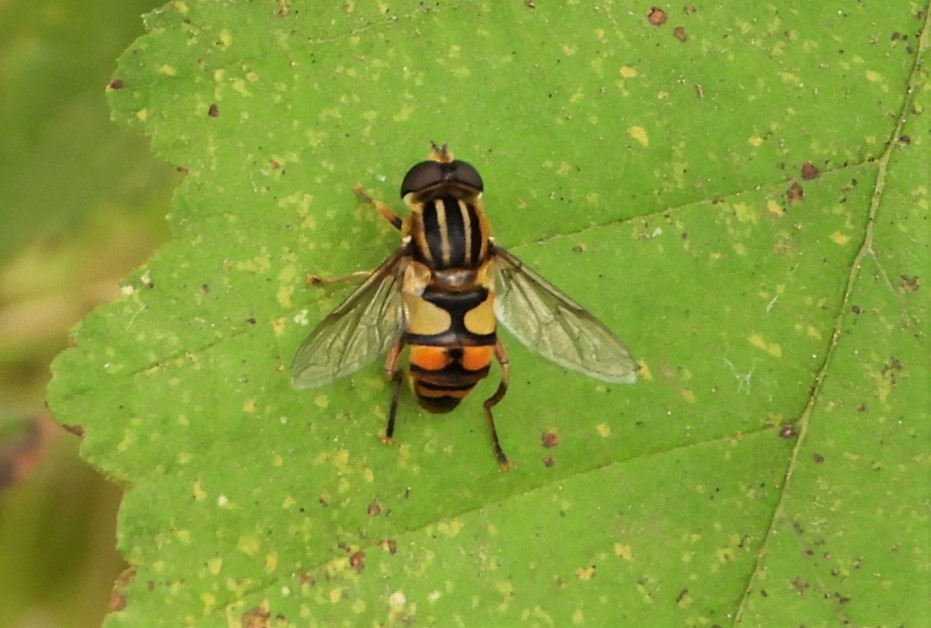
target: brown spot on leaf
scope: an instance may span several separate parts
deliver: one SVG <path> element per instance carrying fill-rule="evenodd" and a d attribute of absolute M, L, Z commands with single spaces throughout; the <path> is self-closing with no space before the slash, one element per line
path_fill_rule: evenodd
<path fill-rule="evenodd" d="M 62 424 L 62 428 L 66 431 L 76 436 L 81 437 L 85 436 L 85 431 L 82 425 L 78 424 Z"/>
<path fill-rule="evenodd" d="M 380 504 L 377 500 L 373 500 L 367 507 L 367 514 L 372 517 L 378 516 L 381 513 L 382 509 Z"/>
<path fill-rule="evenodd" d="M 351 568 L 358 573 L 360 573 L 364 570 L 365 566 L 365 555 L 363 551 L 359 550 L 350 555 L 349 559 L 349 563 Z"/>
<path fill-rule="evenodd" d="M 789 188 L 786 193 L 786 195 L 790 203 L 797 203 L 801 201 L 804 196 L 804 191 L 801 185 L 794 182 Z"/>
<path fill-rule="evenodd" d="M 900 286 L 902 290 L 909 293 L 917 291 L 920 287 L 920 283 L 918 275 L 910 275 L 902 274 L 900 276 L 901 282 Z"/>
<path fill-rule="evenodd" d="M 548 431 L 541 435 L 541 443 L 544 448 L 550 448 L 555 447 L 559 445 L 559 435 L 552 431 Z"/>
<path fill-rule="evenodd" d="M 647 15 L 649 23 L 655 26 L 660 26 L 666 23 L 668 19 L 666 12 L 662 9 L 657 7 L 652 7 Z"/>
<path fill-rule="evenodd" d="M 793 587 L 800 596 L 804 594 L 805 590 L 809 588 L 810 584 L 798 575 L 792 582 Z"/>
<path fill-rule="evenodd" d="M 240 619 L 240 625 L 244 628 L 269 628 L 271 615 L 269 610 L 256 606 L 245 612 Z"/>
<path fill-rule="evenodd" d="M 780 437 L 786 439 L 794 439 L 798 437 L 797 427 L 793 424 L 786 424 L 781 426 L 779 432 Z"/>
<path fill-rule="evenodd" d="M 135 576 L 135 568 L 127 568 L 120 574 L 115 582 L 110 594 L 109 603 L 109 609 L 112 611 L 121 611 L 125 609 L 126 605 L 126 600 L 125 589 L 131 583 Z"/>
<path fill-rule="evenodd" d="M 802 166 L 801 171 L 801 175 L 804 180 L 811 180 L 816 178 L 820 176 L 820 170 L 810 162 L 806 161 Z"/>
<path fill-rule="evenodd" d="M 542 459 L 542 460 L 545 467 L 550 468 L 554 465 L 554 460 L 552 456 L 547 456 Z"/>
<path fill-rule="evenodd" d="M 119 90 L 124 88 L 124 82 L 120 79 L 113 79 L 108 85 L 109 90 Z"/>
<path fill-rule="evenodd" d="M 823 464 L 825 460 L 824 456 L 816 452 L 812 454 L 813 461 L 817 464 Z"/>
<path fill-rule="evenodd" d="M 687 36 L 683 27 L 678 26 L 673 29 L 673 34 L 675 38 L 679 41 L 683 43 L 687 41 Z"/>
<path fill-rule="evenodd" d="M 208 112 L 208 116 L 211 117 L 218 117 L 219 113 L 218 108 L 218 104 L 214 103 L 209 106 Z"/>

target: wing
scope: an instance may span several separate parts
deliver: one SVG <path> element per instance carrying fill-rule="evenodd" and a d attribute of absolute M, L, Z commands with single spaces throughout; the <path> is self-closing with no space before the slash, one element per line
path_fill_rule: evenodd
<path fill-rule="evenodd" d="M 292 385 L 297 388 L 310 388 L 317 387 L 358 370 L 386 351 L 398 336 L 403 323 L 400 293 L 398 287 L 398 268 L 406 251 L 402 248 L 392 255 L 314 329 L 300 347 L 292 363 Z"/>
<path fill-rule="evenodd" d="M 506 251 L 496 246 L 495 251 L 498 273 L 499 293 L 494 302 L 496 315 L 499 321 L 529 349 L 566 368 L 578 371 L 597 379 L 615 383 L 633 383 L 636 379 L 637 365 L 627 348 L 608 328 L 587 311 Z"/>

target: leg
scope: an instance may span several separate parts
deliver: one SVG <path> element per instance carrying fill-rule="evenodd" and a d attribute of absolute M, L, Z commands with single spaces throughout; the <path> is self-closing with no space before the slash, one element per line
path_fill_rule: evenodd
<path fill-rule="evenodd" d="M 392 399 L 389 410 L 389 414 L 385 434 L 382 440 L 386 443 L 392 443 L 396 415 L 403 376 L 403 371 L 398 368 L 398 361 L 400 353 L 403 347 L 403 338 L 399 333 L 399 337 L 389 350 L 385 365 L 385 372 L 392 386 Z"/>
<path fill-rule="evenodd" d="M 403 223 L 402 219 L 398 216 L 384 203 L 376 200 L 364 193 L 360 185 L 358 185 L 353 189 L 359 199 L 369 203 L 391 223 L 396 229 L 400 230 Z"/>
<path fill-rule="evenodd" d="M 509 364 L 506 353 L 500 339 L 498 339 L 495 346 L 495 355 L 501 367 L 501 381 L 498 388 L 494 394 L 483 403 L 487 426 L 492 437 L 493 449 L 501 470 L 505 470 L 509 468 L 511 464 L 500 445 L 493 419 L 491 408 L 498 404 L 504 397 L 506 393 L 509 380 Z"/>

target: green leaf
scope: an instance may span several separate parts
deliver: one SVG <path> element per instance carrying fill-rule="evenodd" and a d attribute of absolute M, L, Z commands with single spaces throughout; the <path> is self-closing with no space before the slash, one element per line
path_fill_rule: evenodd
<path fill-rule="evenodd" d="M 58 363 L 49 402 L 62 422 L 84 424 L 84 457 L 129 486 L 120 518 L 120 548 L 137 571 L 121 588 L 127 607 L 112 619 L 127 624 L 277 621 L 282 623 L 569 624 L 771 623 L 775 617 L 811 623 L 916 624 L 926 599 L 927 399 L 926 299 L 920 282 L 926 268 L 928 12 L 903 3 L 883 9 L 765 6 L 750 14 L 738 3 L 668 9 L 668 23 L 654 27 L 638 5 L 530 6 L 526 3 L 307 6 L 198 1 L 172 4 L 146 18 L 149 33 L 123 55 L 110 96 L 116 117 L 150 135 L 157 154 L 189 170 L 170 217 L 175 239 L 125 283 L 126 298 L 89 316 Z M 480 405 L 498 383 L 491 376 L 454 414 L 427 416 L 404 394 L 393 447 L 379 443 L 390 395 L 378 364 L 314 392 L 292 390 L 287 365 L 305 335 L 351 287 L 305 288 L 304 274 L 335 275 L 373 267 L 398 244 L 391 227 L 351 194 L 355 183 L 394 206 L 401 175 L 426 153 L 430 138 L 444 142 L 481 171 L 497 240 L 589 308 L 627 341 L 643 367 L 636 386 L 606 386 L 544 362 L 505 336 L 514 374 L 508 396 L 496 409 L 499 435 L 516 468 L 499 474 L 489 447 Z"/>

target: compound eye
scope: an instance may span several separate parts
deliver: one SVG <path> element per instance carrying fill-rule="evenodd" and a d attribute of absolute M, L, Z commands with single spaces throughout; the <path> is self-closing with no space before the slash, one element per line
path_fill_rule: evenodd
<path fill-rule="evenodd" d="M 402 181 L 401 190 L 401 198 L 405 197 L 408 193 L 420 191 L 443 182 L 445 177 L 444 168 L 446 165 L 436 161 L 423 161 L 413 166 L 407 173 Z"/>
<path fill-rule="evenodd" d="M 447 175 L 447 179 L 473 188 L 479 191 L 483 191 L 483 182 L 477 170 L 470 164 L 463 161 L 455 160 L 447 166 L 450 170 Z"/>

